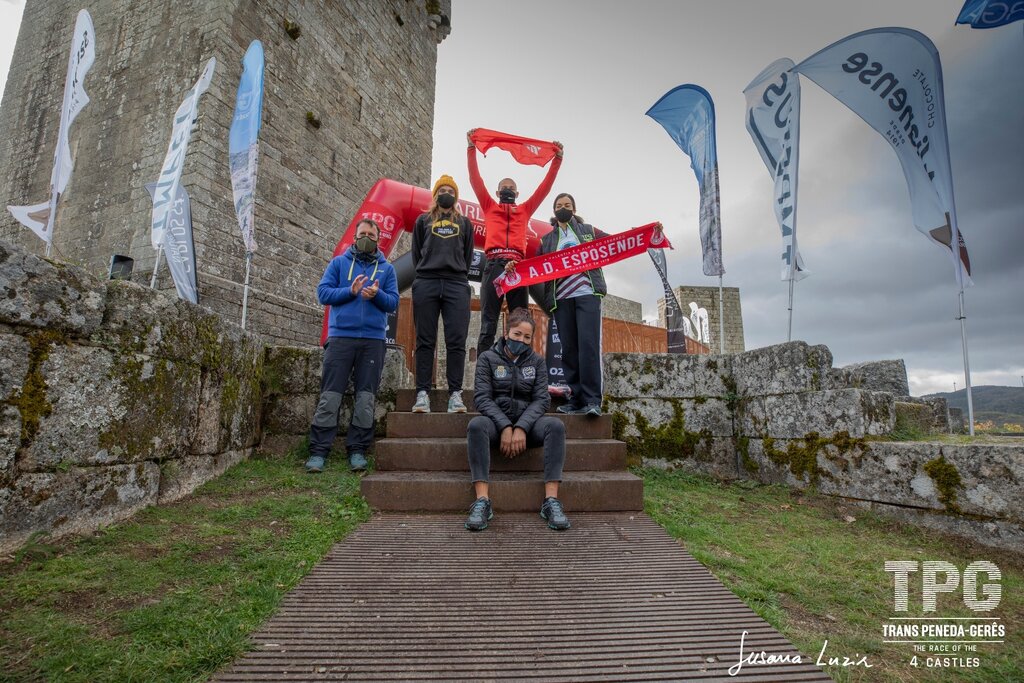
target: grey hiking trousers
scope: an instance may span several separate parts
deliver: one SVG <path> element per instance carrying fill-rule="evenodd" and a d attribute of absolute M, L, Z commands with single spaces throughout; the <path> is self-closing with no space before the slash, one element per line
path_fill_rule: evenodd
<path fill-rule="evenodd" d="M 565 427 L 562 421 L 552 416 L 541 416 L 527 433 L 526 441 L 527 447 L 535 447 L 543 445 L 544 461 L 544 482 L 561 481 L 565 455 Z M 470 468 L 473 482 L 488 481 L 491 461 L 491 447 L 500 444 L 500 435 L 494 422 L 488 417 L 481 415 L 473 418 L 468 425 L 468 451 Z"/>
<path fill-rule="evenodd" d="M 352 417 L 347 433 L 346 444 L 348 454 L 365 452 L 373 442 L 375 401 L 382 374 L 385 354 L 385 341 L 376 339 L 333 337 L 328 339 L 325 350 L 320 397 L 310 430 L 309 441 L 309 455 L 328 456 L 339 428 L 338 422 L 342 399 L 351 379 L 354 385 L 355 397 Z"/>

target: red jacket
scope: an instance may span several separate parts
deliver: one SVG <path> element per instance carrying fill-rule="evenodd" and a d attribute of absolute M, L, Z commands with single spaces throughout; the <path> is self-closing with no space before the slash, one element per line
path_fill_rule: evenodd
<path fill-rule="evenodd" d="M 525 257 L 527 240 L 526 229 L 531 217 L 541 203 L 550 192 L 563 158 L 557 156 L 553 159 L 546 175 L 532 196 L 521 204 L 502 204 L 496 201 L 486 188 L 480 176 L 475 147 L 468 147 L 468 164 L 470 181 L 484 215 L 485 239 L 485 254 L 489 257 L 509 258 L 518 261 Z"/>

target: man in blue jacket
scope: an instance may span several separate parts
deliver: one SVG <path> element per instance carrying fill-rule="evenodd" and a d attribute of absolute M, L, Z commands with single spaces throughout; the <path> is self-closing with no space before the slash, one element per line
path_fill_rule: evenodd
<path fill-rule="evenodd" d="M 342 399 L 351 378 L 354 384 L 355 402 L 346 440 L 350 470 L 357 471 L 367 468 L 366 451 L 373 442 L 375 401 L 383 369 L 388 313 L 397 310 L 399 295 L 394 268 L 377 249 L 380 230 L 376 222 L 366 219 L 357 224 L 354 245 L 330 261 L 317 289 L 320 304 L 330 307 L 328 336 L 325 348 L 320 397 L 310 430 L 309 457 L 305 466 L 308 472 L 321 472 L 338 430 L 338 420 Z"/>

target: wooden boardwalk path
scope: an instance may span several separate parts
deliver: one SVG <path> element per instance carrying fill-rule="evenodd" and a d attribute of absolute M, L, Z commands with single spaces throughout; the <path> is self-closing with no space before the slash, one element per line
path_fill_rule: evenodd
<path fill-rule="evenodd" d="M 740 601 L 644 513 L 570 513 L 573 529 L 560 533 L 548 530 L 536 513 L 497 514 L 490 528 L 478 534 L 462 529 L 463 514 L 378 514 L 337 545 L 283 601 L 279 610 L 254 637 L 253 649 L 214 679 L 220 681 L 532 680 L 537 681 L 831 681 L 807 654 L 800 664 L 745 664 L 737 677 L 727 671 L 740 660 L 740 636 L 746 631 L 744 653 L 799 655 L 791 643 Z"/>

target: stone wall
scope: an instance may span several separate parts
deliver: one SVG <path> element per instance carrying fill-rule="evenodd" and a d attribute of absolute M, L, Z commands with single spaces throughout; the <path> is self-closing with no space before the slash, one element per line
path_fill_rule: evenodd
<path fill-rule="evenodd" d="M 266 349 L 261 450 L 267 454 L 280 455 L 292 449 L 308 435 L 319 396 L 324 351 L 320 348 L 275 346 Z M 388 348 L 386 355 L 380 390 L 377 396 L 375 420 L 377 436 L 383 436 L 386 429 L 386 415 L 395 409 L 396 390 L 414 388 L 413 376 L 406 365 L 404 352 L 398 348 Z M 339 422 L 341 426 L 335 447 L 343 452 L 345 431 L 351 417 L 353 397 L 351 392 L 344 397 Z"/>
<path fill-rule="evenodd" d="M 245 258 L 234 212 L 227 157 L 227 141 L 244 52 L 252 39 L 261 39 L 266 53 L 265 91 L 255 218 L 258 247 L 253 262 L 249 312 L 250 329 L 281 343 L 316 344 L 322 314 L 314 290 L 342 230 L 373 183 L 382 177 L 429 187 L 437 45 L 450 28 L 429 19 L 427 8 L 450 16 L 450 0 L 431 2 L 400 0 L 279 3 L 236 0 L 184 0 L 155 3 L 97 0 L 88 5 L 96 29 L 96 61 L 83 83 L 91 99 L 70 129 L 75 171 L 60 203 L 54 233 L 55 257 L 105 274 L 112 253 L 133 256 L 138 278 L 148 280 L 155 259 L 149 236 L 151 201 L 143 185 L 156 180 L 167 148 L 174 112 L 210 57 L 219 60 L 211 87 L 202 97 L 181 180 L 191 196 L 201 303 L 228 320 L 239 321 Z M 69 0 L 27 0 L 0 112 L 0 194 L 3 204 L 32 204 L 46 200 L 75 15 L 83 4 Z M 0 237 L 42 255 L 44 245 L 5 211 L 0 216 Z M 299 25 L 301 35 L 293 40 L 283 28 L 286 19 Z M 316 129 L 305 120 L 307 112 L 317 113 L 323 124 Z M 159 287 L 174 289 L 164 266 Z"/>
<path fill-rule="evenodd" d="M 680 306 L 686 316 L 690 315 L 689 303 L 694 302 L 708 310 L 709 330 L 712 341 L 709 345 L 716 354 L 719 349 L 719 287 L 679 286 L 673 290 Z M 730 354 L 744 352 L 745 346 L 739 288 L 733 287 L 724 287 L 722 293 L 724 319 L 725 353 Z M 666 324 L 664 298 L 658 299 L 659 325 L 665 328 Z"/>
<path fill-rule="evenodd" d="M 643 323 L 642 308 L 642 304 L 638 302 L 614 295 L 608 294 L 602 298 L 602 317 L 636 323 Z"/>
<path fill-rule="evenodd" d="M 741 478 L 805 488 L 850 500 L 922 525 L 968 536 L 983 543 L 1024 550 L 1024 513 L 1017 501 L 1024 500 L 1024 446 L 1012 444 L 953 443 L 940 441 L 894 441 L 891 436 L 899 423 L 916 415 L 920 431 L 946 431 L 949 422 L 939 425 L 936 406 L 866 387 L 880 385 L 867 380 L 862 368 L 834 368 L 828 347 L 793 342 L 728 356 L 693 356 L 658 354 L 605 354 L 606 408 L 612 413 L 616 437 L 626 440 L 635 462 L 664 467 L 681 467 L 727 480 Z M 891 360 L 881 375 L 885 388 L 902 387 Z"/>
<path fill-rule="evenodd" d="M 284 451 L 296 446 L 307 431 L 319 389 L 321 350 L 267 348 L 264 341 L 198 306 L 179 301 L 172 292 L 158 292 L 127 281 L 102 281 L 81 268 L 50 262 L 0 240 L 0 553 L 16 548 L 38 531 L 55 536 L 89 530 L 122 519 L 147 506 L 176 500 L 249 455 L 265 434 Z M 400 351 L 390 351 L 378 411 L 380 417 L 393 406 L 387 397 L 410 382 Z"/>

